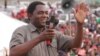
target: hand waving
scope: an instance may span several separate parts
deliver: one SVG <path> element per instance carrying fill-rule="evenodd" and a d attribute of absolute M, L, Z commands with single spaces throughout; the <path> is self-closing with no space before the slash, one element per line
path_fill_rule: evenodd
<path fill-rule="evenodd" d="M 76 19 L 78 24 L 83 24 L 89 10 L 86 4 L 82 3 L 76 7 L 74 13 Z"/>

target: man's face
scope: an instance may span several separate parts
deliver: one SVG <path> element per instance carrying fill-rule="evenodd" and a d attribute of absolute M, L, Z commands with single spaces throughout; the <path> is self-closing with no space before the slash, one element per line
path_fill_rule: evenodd
<path fill-rule="evenodd" d="M 47 19 L 48 20 L 49 15 L 48 11 L 49 7 L 48 9 L 45 5 L 37 5 L 35 10 L 31 16 L 31 20 L 32 24 L 33 24 L 37 27 L 44 27 L 46 24 Z"/>

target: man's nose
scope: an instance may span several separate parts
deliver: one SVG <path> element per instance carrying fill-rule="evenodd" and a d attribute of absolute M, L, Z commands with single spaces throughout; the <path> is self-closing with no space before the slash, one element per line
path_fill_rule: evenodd
<path fill-rule="evenodd" d="M 47 16 L 48 18 L 48 14 L 44 13 L 43 12 L 42 17 L 46 18 Z"/>

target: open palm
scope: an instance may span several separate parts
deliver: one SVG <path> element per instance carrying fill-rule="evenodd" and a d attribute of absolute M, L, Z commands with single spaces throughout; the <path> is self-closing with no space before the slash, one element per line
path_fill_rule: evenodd
<path fill-rule="evenodd" d="M 83 24 L 85 19 L 87 15 L 88 9 L 85 4 L 81 3 L 83 4 L 78 5 L 75 10 L 74 14 L 77 21 L 79 23 Z"/>

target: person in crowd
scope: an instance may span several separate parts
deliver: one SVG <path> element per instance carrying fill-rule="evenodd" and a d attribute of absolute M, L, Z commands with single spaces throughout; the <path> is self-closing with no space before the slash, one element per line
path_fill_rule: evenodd
<path fill-rule="evenodd" d="M 77 6 L 74 12 L 75 17 L 77 22 L 77 30 L 78 28 L 76 35 L 73 39 L 71 38 L 69 37 L 71 36 L 67 36 L 61 33 L 55 29 L 52 23 L 51 22 L 49 26 L 46 25 L 47 20 L 49 19 L 48 16 L 49 18 L 49 13 L 48 11 L 49 9 L 43 2 L 39 1 L 35 1 L 30 4 L 29 5 L 27 9 L 27 13 L 29 20 L 30 18 L 30 23 L 27 25 L 22 26 L 16 29 L 13 34 L 12 37 L 11 41 L 10 42 L 10 56 L 66 56 L 66 53 L 73 48 L 77 48 L 80 47 L 82 41 L 83 33 L 83 27 L 84 21 L 88 11 L 88 9 L 84 3 L 81 4 Z M 47 41 L 48 39 L 48 43 Z"/>

